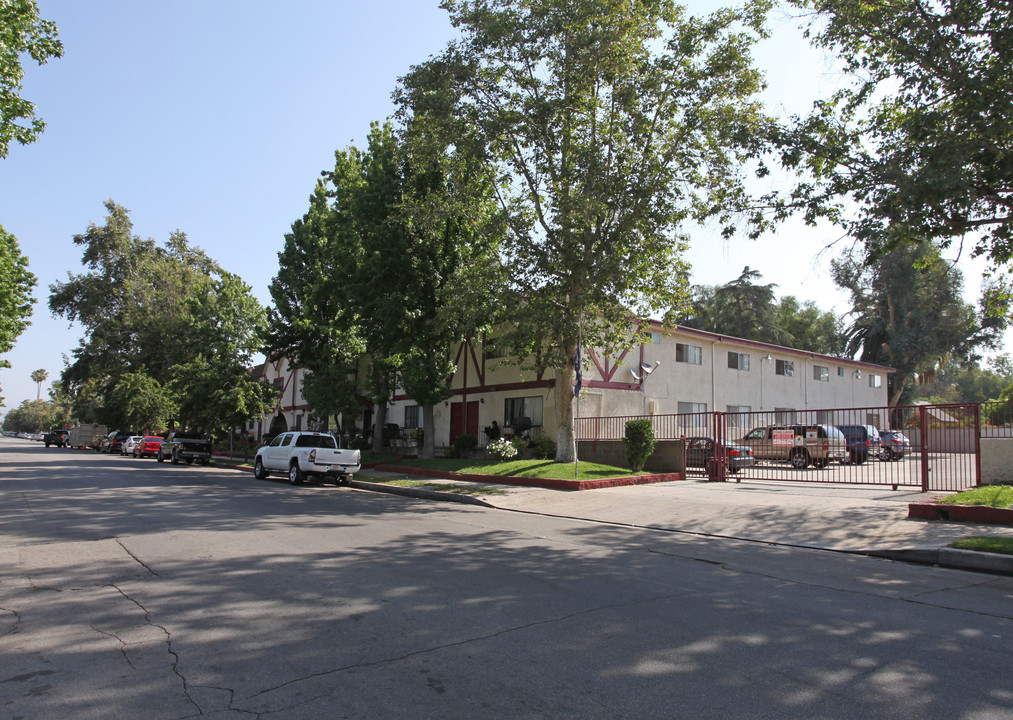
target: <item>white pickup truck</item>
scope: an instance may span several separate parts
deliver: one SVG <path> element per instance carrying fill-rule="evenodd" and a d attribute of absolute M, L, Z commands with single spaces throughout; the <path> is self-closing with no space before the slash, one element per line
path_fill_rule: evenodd
<path fill-rule="evenodd" d="M 328 434 L 312 432 L 287 432 L 278 435 L 271 443 L 258 449 L 255 460 L 254 473 L 256 478 L 263 479 L 272 474 L 286 473 L 291 484 L 299 484 L 309 477 L 317 476 L 337 478 L 345 483 L 361 468 L 360 451 L 356 449 L 339 449 L 334 437 Z"/>

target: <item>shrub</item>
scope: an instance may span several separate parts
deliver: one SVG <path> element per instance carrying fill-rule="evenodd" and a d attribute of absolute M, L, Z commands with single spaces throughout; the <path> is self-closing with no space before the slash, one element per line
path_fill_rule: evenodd
<path fill-rule="evenodd" d="M 655 444 L 655 438 L 652 423 L 650 419 L 629 420 L 625 426 L 625 436 L 623 440 L 626 450 L 626 457 L 632 471 L 639 472 L 643 467 L 648 457 L 652 454 Z"/>
<path fill-rule="evenodd" d="M 487 450 L 493 458 L 502 461 L 515 457 L 518 453 L 517 448 L 508 440 L 501 438 L 492 442 L 487 446 Z"/>
<path fill-rule="evenodd" d="M 453 448 L 456 454 L 455 457 L 467 458 L 470 452 L 477 447 L 477 438 L 472 435 L 462 433 L 456 437 L 453 444 Z"/>
<path fill-rule="evenodd" d="M 517 435 L 510 439 L 510 441 L 515 448 L 516 448 L 517 454 L 520 454 L 529 447 L 529 440 L 523 436 Z"/>
<path fill-rule="evenodd" d="M 534 441 L 535 452 L 534 452 L 536 459 L 554 459 L 556 455 L 557 447 L 555 442 L 549 437 L 545 435 L 539 435 Z"/>

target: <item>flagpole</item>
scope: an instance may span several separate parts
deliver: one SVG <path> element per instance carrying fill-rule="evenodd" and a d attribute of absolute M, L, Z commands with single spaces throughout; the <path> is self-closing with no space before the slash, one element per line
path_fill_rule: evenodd
<path fill-rule="evenodd" d="M 580 406 L 580 396 L 582 381 L 582 364 L 581 353 L 582 331 L 582 309 L 578 317 L 578 337 L 577 348 L 575 354 L 575 378 L 574 393 L 576 397 L 576 410 L 574 423 L 573 442 L 573 450 L 575 474 L 575 480 L 579 480 L 578 438 L 579 434 Z"/>

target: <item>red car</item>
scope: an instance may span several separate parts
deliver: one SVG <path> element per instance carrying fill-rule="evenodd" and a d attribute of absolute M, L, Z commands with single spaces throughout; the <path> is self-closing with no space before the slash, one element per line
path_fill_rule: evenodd
<path fill-rule="evenodd" d="M 134 447 L 132 452 L 134 457 L 156 456 L 160 445 L 164 442 L 164 438 L 157 436 L 145 436 L 142 441 L 138 442 Z"/>

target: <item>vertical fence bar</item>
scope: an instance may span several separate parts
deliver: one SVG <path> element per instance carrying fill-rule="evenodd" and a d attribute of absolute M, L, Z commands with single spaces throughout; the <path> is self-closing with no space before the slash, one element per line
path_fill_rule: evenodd
<path fill-rule="evenodd" d="M 929 488 L 928 430 L 928 415 L 926 406 L 921 406 L 919 409 L 919 424 L 921 439 L 921 488 L 923 492 L 928 492 Z"/>

